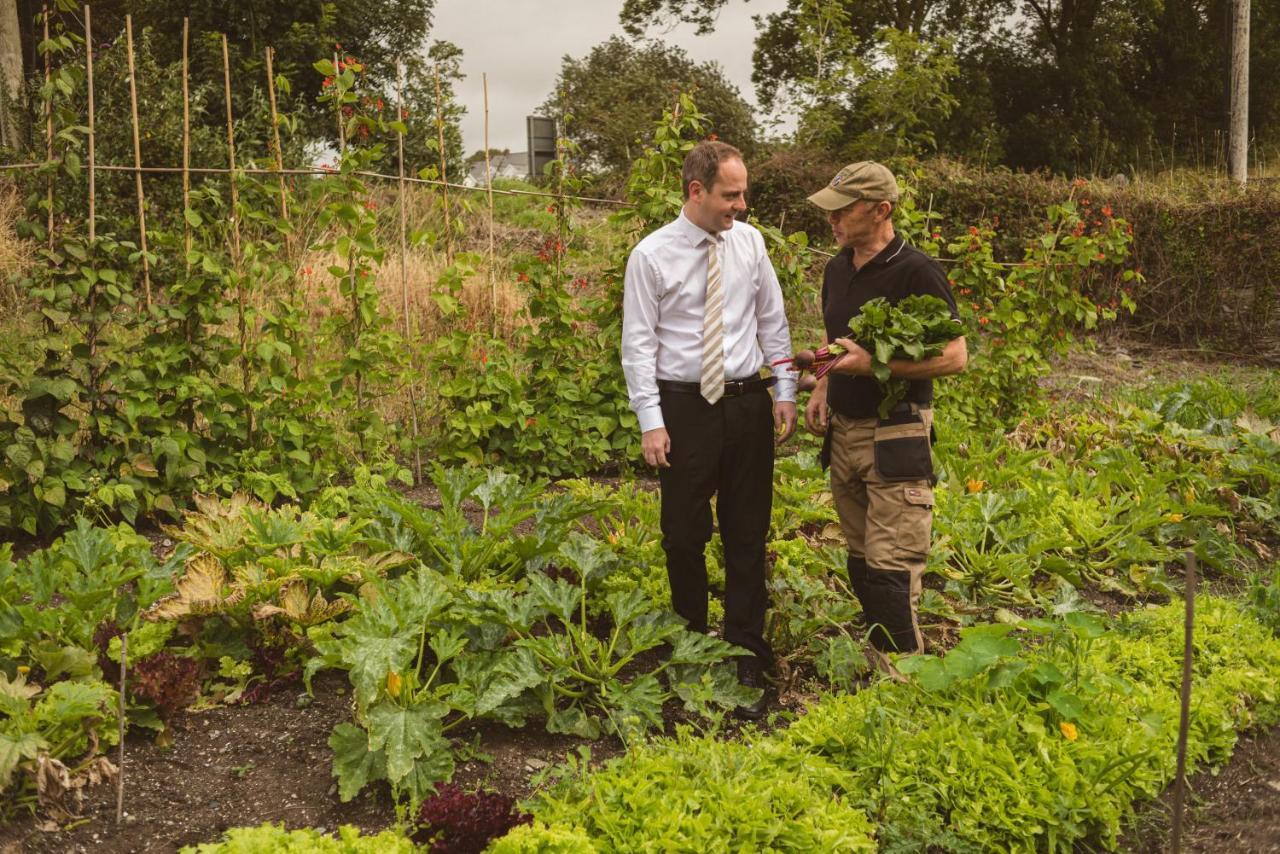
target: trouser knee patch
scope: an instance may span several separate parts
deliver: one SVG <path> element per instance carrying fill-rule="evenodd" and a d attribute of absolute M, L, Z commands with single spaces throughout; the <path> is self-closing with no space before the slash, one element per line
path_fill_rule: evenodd
<path fill-rule="evenodd" d="M 906 572 L 879 570 L 869 567 L 866 582 L 866 595 L 863 602 L 868 622 L 871 626 L 870 641 L 877 649 L 887 652 L 912 652 L 917 650 L 916 629 L 911 597 L 911 574 Z"/>

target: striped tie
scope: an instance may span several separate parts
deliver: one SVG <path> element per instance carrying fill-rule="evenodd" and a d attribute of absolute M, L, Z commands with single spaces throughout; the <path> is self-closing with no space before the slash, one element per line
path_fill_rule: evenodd
<path fill-rule="evenodd" d="M 708 403 L 715 405 L 724 395 L 724 347 L 723 322 L 723 295 L 720 266 L 717 249 L 719 241 L 713 238 L 709 241 L 707 283 L 704 312 L 702 368 L 700 386 L 701 394 Z"/>

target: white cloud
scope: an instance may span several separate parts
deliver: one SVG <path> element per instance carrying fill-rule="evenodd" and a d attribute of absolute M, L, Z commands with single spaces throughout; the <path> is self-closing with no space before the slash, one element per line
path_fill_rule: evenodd
<path fill-rule="evenodd" d="M 483 101 L 482 72 L 488 76 L 490 147 L 525 150 L 525 117 L 534 112 L 550 93 L 565 54 L 580 58 L 612 35 L 623 33 L 618 17 L 623 0 L 437 0 L 431 38 L 452 41 L 463 50 L 463 71 L 468 77 L 457 86 L 457 96 L 468 111 L 461 124 L 466 152 L 483 147 Z M 754 104 L 754 93 L 750 82 L 752 53 L 756 31 L 751 15 L 773 13 L 785 8 L 786 0 L 732 0 L 723 8 L 714 34 L 697 37 L 692 26 L 682 25 L 667 33 L 652 31 L 649 35 L 684 48 L 694 60 L 718 62 L 746 99 Z"/>

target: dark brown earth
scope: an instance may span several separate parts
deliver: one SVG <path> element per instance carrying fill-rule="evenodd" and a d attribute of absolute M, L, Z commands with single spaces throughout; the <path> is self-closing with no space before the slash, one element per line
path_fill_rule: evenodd
<path fill-rule="evenodd" d="M 352 824 L 368 832 L 386 829 L 396 818 L 386 786 L 370 788 L 348 804 L 340 803 L 330 769 L 332 753 L 326 742 L 334 726 L 350 717 L 351 692 L 343 675 L 328 674 L 316 678 L 313 702 L 307 703 L 301 684 L 279 692 L 264 704 L 220 708 L 181 716 L 174 725 L 172 747 L 158 748 L 148 736 L 128 738 L 126 758 L 125 820 L 115 825 L 115 787 L 100 785 L 87 796 L 82 819 L 53 832 L 41 831 L 36 820 L 26 816 L 0 827 L 0 854 L 23 852 L 174 852 L 184 845 L 217 840 L 226 828 L 282 821 L 290 828 L 315 827 L 331 831 L 341 824 Z M 483 788 L 522 798 L 531 792 L 530 778 L 585 743 L 576 738 L 548 734 L 534 725 L 517 732 L 495 724 L 463 732 L 460 741 L 470 744 L 479 736 L 479 750 L 491 761 L 461 760 L 454 781 L 467 791 Z M 606 758 L 622 750 L 615 739 L 590 743 L 593 758 Z"/>
<path fill-rule="evenodd" d="M 1211 854 L 1260 854 L 1280 851 L 1280 725 L 1245 733 L 1239 740 L 1231 761 L 1216 773 L 1206 771 L 1191 776 L 1182 835 L 1183 851 Z M 1142 814 L 1139 824 L 1121 843 L 1120 850 L 1152 854 L 1169 851 L 1173 798 L 1171 790 Z"/>

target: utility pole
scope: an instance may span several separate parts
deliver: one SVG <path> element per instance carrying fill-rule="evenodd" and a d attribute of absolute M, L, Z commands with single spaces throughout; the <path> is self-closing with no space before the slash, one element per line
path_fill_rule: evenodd
<path fill-rule="evenodd" d="M 1229 179 L 1243 186 L 1248 181 L 1248 131 L 1250 12 L 1250 0 L 1232 0 L 1228 86 L 1229 91 L 1228 152 L 1227 162 Z"/>

